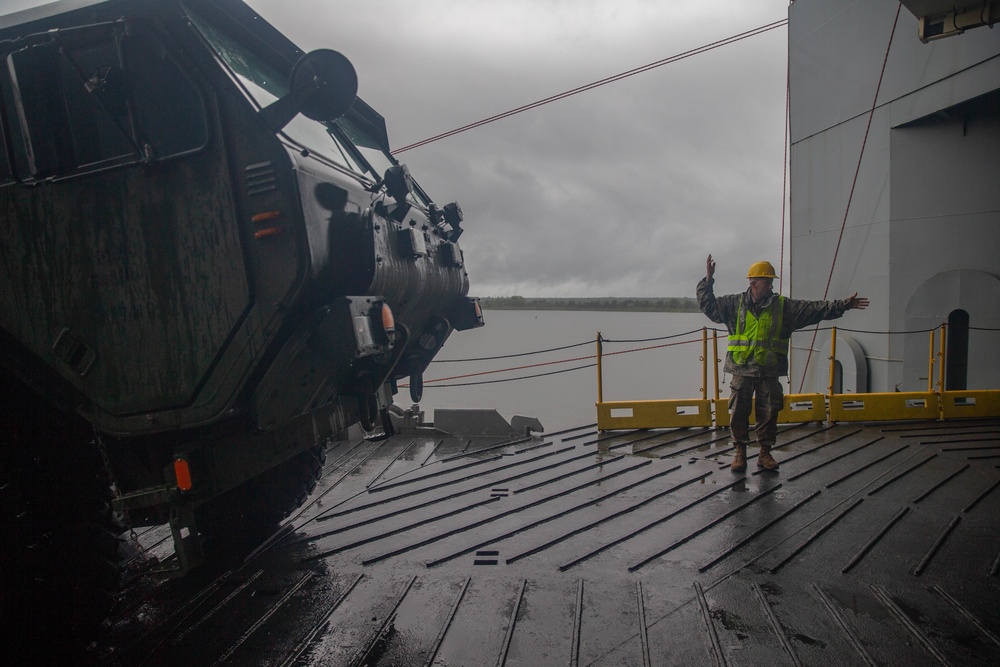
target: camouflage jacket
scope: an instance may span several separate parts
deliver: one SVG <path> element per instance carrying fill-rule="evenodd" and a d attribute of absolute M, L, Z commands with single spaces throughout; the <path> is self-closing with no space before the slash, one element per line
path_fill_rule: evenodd
<path fill-rule="evenodd" d="M 734 334 L 741 302 L 746 302 L 748 311 L 758 317 L 779 295 L 774 294 L 760 303 L 755 303 L 748 292 L 717 297 L 713 290 L 714 280 L 709 281 L 703 278 L 698 284 L 696 293 L 702 312 L 712 321 L 726 326 L 729 334 Z M 790 338 L 793 331 L 827 320 L 839 318 L 848 310 L 850 300 L 820 301 L 796 300 L 785 298 L 780 338 Z M 728 351 L 723 371 L 730 374 L 757 377 L 769 377 L 786 376 L 788 372 L 788 360 L 786 355 L 778 355 L 775 366 L 760 366 L 751 354 L 746 363 L 738 365 Z"/>

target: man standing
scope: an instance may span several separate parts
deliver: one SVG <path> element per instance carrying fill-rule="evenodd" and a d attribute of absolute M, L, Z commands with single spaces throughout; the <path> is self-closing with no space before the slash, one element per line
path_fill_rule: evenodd
<path fill-rule="evenodd" d="M 701 310 L 713 322 L 727 325 L 729 341 L 724 370 L 732 376 L 729 406 L 731 421 L 730 426 L 735 448 L 731 469 L 737 473 L 746 469 L 746 449 L 749 442 L 749 418 L 756 393 L 756 438 L 760 448 L 757 466 L 767 470 L 777 470 L 779 465 L 770 452 L 776 441 L 778 412 L 783 408 L 784 398 L 779 378 L 788 374 L 788 348 L 792 332 L 803 327 L 838 318 L 851 309 L 865 309 L 869 304 L 869 300 L 856 294 L 847 299 L 832 301 L 809 301 L 789 299 L 773 293 L 774 268 L 767 260 L 753 263 L 748 271 L 749 287 L 744 293 L 716 297 L 713 290 L 715 266 L 712 256 L 708 254 L 705 278 L 698 283 L 697 296 Z"/>

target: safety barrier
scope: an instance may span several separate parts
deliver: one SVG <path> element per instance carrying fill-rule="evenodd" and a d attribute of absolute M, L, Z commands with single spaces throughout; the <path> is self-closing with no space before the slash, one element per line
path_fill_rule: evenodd
<path fill-rule="evenodd" d="M 932 392 L 896 392 L 894 393 L 866 393 L 833 395 L 829 397 L 829 421 L 834 422 L 917 420 L 939 419 L 940 407 L 937 394 Z"/>
<path fill-rule="evenodd" d="M 1000 415 L 1000 390 L 971 390 L 967 391 L 945 391 L 940 394 L 942 414 L 943 419 L 992 417 Z"/>
<path fill-rule="evenodd" d="M 835 392 L 836 327 L 832 328 L 832 337 L 828 394 L 788 394 L 784 396 L 784 406 L 779 414 L 778 423 L 893 421 L 1000 417 L 1000 390 L 943 390 L 946 325 L 941 324 L 940 352 L 935 353 L 935 331 L 930 332 L 928 388 L 925 392 L 858 393 L 839 394 Z M 712 332 L 714 379 L 714 399 L 708 399 L 708 328 L 702 328 L 702 399 L 688 399 L 617 401 L 605 402 L 603 398 L 603 340 L 599 331 L 597 335 L 597 377 L 598 381 L 597 424 L 599 431 L 615 430 L 693 427 L 727 427 L 730 423 L 727 400 L 720 398 L 718 364 L 718 336 L 716 330 Z M 936 355 L 939 359 L 938 384 L 934 386 Z M 756 423 L 753 410 L 750 417 L 751 424 Z"/>
<path fill-rule="evenodd" d="M 652 400 L 607 402 L 597 403 L 599 429 L 604 430 L 661 428 L 666 423 L 679 427 L 711 427 L 713 422 L 711 401 L 706 400 Z"/>
<path fill-rule="evenodd" d="M 826 395 L 815 393 L 813 394 L 785 394 L 783 407 L 779 414 L 779 423 L 801 423 L 825 421 L 827 416 Z M 730 415 L 728 409 L 728 399 L 717 399 L 713 400 L 715 411 L 715 425 L 721 427 L 730 425 Z M 750 423 L 755 425 L 756 421 L 753 409 L 750 416 Z M 757 404 L 754 400 L 754 410 Z"/>

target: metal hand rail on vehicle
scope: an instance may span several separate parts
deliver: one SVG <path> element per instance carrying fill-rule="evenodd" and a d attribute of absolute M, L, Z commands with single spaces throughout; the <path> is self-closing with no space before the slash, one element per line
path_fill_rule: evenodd
<path fill-rule="evenodd" d="M 1000 390 L 945 390 L 946 324 L 940 324 L 940 350 L 935 354 L 935 329 L 929 330 L 930 340 L 928 383 L 927 392 L 837 393 L 835 380 L 837 327 L 831 328 L 830 379 L 826 393 L 797 393 L 784 395 L 784 406 L 779 415 L 778 423 L 886 421 L 1000 417 Z M 702 383 L 700 399 L 666 399 L 605 401 L 603 389 L 603 337 L 597 332 L 597 422 L 599 431 L 611 430 L 729 426 L 728 400 L 720 398 L 719 375 L 718 330 L 712 329 L 714 384 L 714 398 L 708 399 L 708 327 L 702 329 Z M 938 366 L 938 386 L 934 386 L 935 362 Z"/>

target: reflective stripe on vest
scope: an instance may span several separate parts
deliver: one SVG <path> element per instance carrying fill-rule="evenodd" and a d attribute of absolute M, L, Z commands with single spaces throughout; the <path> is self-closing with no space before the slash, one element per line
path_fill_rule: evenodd
<path fill-rule="evenodd" d="M 784 297 L 779 296 L 757 317 L 749 312 L 744 301 L 740 302 L 736 328 L 735 332 L 729 336 L 728 352 L 732 354 L 734 362 L 739 365 L 745 364 L 752 354 L 757 364 L 763 366 L 774 366 L 778 360 L 777 355 L 788 356 L 789 339 L 780 338 L 783 316 Z"/>

